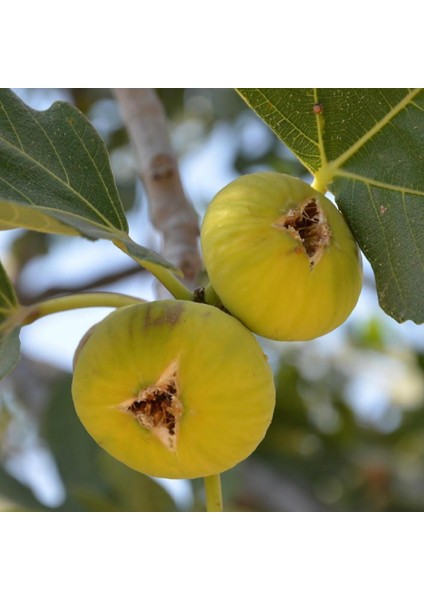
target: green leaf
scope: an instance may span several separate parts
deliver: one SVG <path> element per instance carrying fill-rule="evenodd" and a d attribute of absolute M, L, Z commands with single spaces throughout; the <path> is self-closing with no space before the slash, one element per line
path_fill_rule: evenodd
<path fill-rule="evenodd" d="M 20 356 L 20 343 L 19 339 L 20 325 L 13 322 L 13 316 L 19 307 L 13 286 L 2 264 L 0 262 L 0 380 L 6 376 L 16 365 Z"/>
<path fill-rule="evenodd" d="M 3 313 L 14 310 L 18 305 L 18 303 L 14 289 L 12 284 L 1 262 L 0 263 L 0 325 L 5 318 Z"/>
<path fill-rule="evenodd" d="M 12 371 L 18 362 L 20 357 L 20 341 L 19 336 L 20 332 L 20 328 L 16 326 L 10 333 L 4 334 L 0 334 L 0 380 Z"/>
<path fill-rule="evenodd" d="M 165 271 L 171 271 L 176 273 L 182 275 L 181 271 L 162 257 L 153 251 L 149 250 L 133 241 L 129 236 L 121 235 L 113 240 L 116 246 L 135 261 L 155 275 L 158 273 Z"/>
<path fill-rule="evenodd" d="M 128 225 L 110 166 L 107 150 L 101 138 L 82 113 L 74 107 L 64 102 L 57 102 L 45 111 L 36 111 L 28 107 L 10 90 L 0 88 L 0 230 L 20 227 L 47 233 L 70 235 L 82 235 L 90 239 L 109 239 L 145 268 L 152 271 L 158 266 L 170 271 L 178 271 L 175 267 L 157 254 L 133 242 L 128 235 Z"/>
<path fill-rule="evenodd" d="M 321 190 L 330 189 L 375 273 L 380 304 L 387 313 L 400 322 L 410 319 L 417 323 L 424 323 L 424 169 L 424 92 L 420 89 L 240 89 L 239 93 L 246 101 L 315 176 L 315 187 Z"/>
<path fill-rule="evenodd" d="M 3 227 L 22 227 L 55 233 L 83 234 L 89 237 L 101 237 L 101 232 L 128 231 L 127 221 L 116 188 L 104 143 L 85 117 L 75 108 L 64 102 L 56 102 L 46 111 L 36 111 L 28 107 L 9 90 L 1 89 L 0 94 L 0 219 Z"/>

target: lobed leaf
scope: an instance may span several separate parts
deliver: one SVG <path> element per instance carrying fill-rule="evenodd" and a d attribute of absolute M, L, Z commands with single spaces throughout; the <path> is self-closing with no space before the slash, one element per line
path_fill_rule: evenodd
<path fill-rule="evenodd" d="M 312 89 L 240 89 L 239 93 L 247 103 L 273 130 L 315 177 L 315 187 L 332 191 L 362 250 L 371 263 L 375 274 L 380 305 L 387 313 L 400 322 L 410 319 L 417 323 L 424 323 L 424 171 L 422 167 L 424 156 L 424 93 L 422 89 Z"/>

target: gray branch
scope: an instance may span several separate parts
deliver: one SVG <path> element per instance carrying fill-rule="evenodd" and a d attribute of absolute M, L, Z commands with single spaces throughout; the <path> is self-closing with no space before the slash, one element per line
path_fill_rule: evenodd
<path fill-rule="evenodd" d="M 198 247 L 199 226 L 197 214 L 185 195 L 179 174 L 177 161 L 172 149 L 164 109 L 155 91 L 151 89 L 127 89 L 122 88 L 112 90 L 117 100 L 135 152 L 137 170 L 146 190 L 152 223 L 163 235 L 163 256 L 182 270 L 187 283 L 193 283 L 201 268 L 201 260 Z"/>

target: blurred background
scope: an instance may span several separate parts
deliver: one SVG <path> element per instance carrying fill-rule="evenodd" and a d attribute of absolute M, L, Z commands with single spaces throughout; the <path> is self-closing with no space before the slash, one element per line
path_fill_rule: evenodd
<path fill-rule="evenodd" d="M 422 326 L 396 323 L 379 308 L 371 269 L 365 260 L 365 284 L 360 300 L 349 320 L 335 332 L 306 343 L 277 343 L 260 340 L 276 374 L 277 398 L 275 417 L 264 441 L 250 458 L 222 476 L 226 511 L 424 511 L 424 339 Z M 98 448 L 77 420 L 70 395 L 72 356 L 85 330 L 108 314 L 110 309 L 85 309 L 47 317 L 22 330 L 22 358 L 16 370 L 0 384 L 0 510 L 111 511 L 204 510 L 202 480 L 173 482 L 150 479 L 125 467 Z M 309 173 L 231 89 L 157 89 L 167 113 L 173 146 L 178 158 L 184 187 L 201 220 L 208 203 L 219 189 L 241 174 L 262 170 L 276 170 L 311 180 Z M 18 230 L 0 233 L 0 258 L 16 287 L 20 302 L 27 304 L 54 295 L 92 289 L 118 291 L 154 300 L 156 293 L 155 281 L 109 242 L 68 238 Z M 113 172 L 128 216 L 131 236 L 139 243 L 160 252 L 160 237 L 150 224 L 143 186 L 137 179 L 131 147 L 116 103 L 108 89 L 19 89 L 14 91 L 29 105 L 41 111 L 57 100 L 69 101 L 86 114 L 108 146 Z"/>

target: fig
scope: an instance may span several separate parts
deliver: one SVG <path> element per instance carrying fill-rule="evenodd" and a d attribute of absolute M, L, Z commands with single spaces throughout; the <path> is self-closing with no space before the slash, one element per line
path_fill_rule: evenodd
<path fill-rule="evenodd" d="M 73 378 L 72 393 L 76 412 L 88 432 L 104 450 L 130 467 L 147 475 L 168 478 L 196 478 L 217 474 L 229 469 L 250 455 L 262 440 L 271 421 L 275 402 L 275 392 L 271 368 L 257 340 L 238 320 L 213 306 L 178 300 L 164 300 L 117 309 L 96 325 L 78 350 Z"/>
<path fill-rule="evenodd" d="M 330 332 L 345 321 L 356 305 L 362 287 L 362 261 L 358 246 L 342 215 L 330 200 L 299 179 L 279 173 L 259 173 L 242 176 L 223 188 L 212 200 L 206 212 L 201 229 L 201 243 L 205 266 L 213 289 L 227 310 L 253 332 L 269 339 L 284 341 L 299 341 L 312 339 Z"/>

